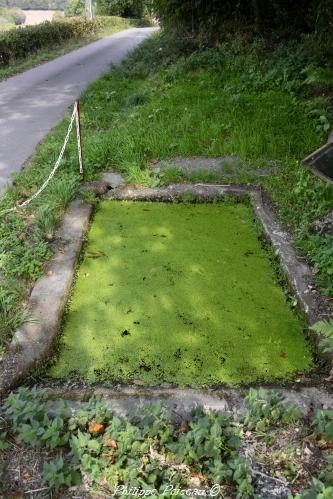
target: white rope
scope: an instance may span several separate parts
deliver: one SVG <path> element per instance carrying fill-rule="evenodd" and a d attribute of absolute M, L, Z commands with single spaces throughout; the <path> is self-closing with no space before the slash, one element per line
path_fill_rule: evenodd
<path fill-rule="evenodd" d="M 12 212 L 25 207 L 29 204 L 42 192 L 43 192 L 59 168 L 61 162 L 72 130 L 74 121 L 77 115 L 77 108 L 75 103 L 71 118 L 64 141 L 63 145 L 57 160 L 53 168 L 48 177 L 38 190 L 28 199 L 21 204 L 14 207 L 10 209 L 5 210 L 1 212 L 2 215 L 7 213 Z"/>

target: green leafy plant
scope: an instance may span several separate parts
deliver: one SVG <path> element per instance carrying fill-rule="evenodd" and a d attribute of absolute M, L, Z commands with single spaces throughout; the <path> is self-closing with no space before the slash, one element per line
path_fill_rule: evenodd
<path fill-rule="evenodd" d="M 0 432 L 0 452 L 6 450 L 8 450 L 11 446 L 11 445 L 7 439 L 7 433 L 5 432 Z"/>
<path fill-rule="evenodd" d="M 73 485 L 79 482 L 82 471 L 86 474 L 91 482 L 97 486 L 103 481 L 104 490 L 113 493 L 119 485 L 124 484 L 142 489 L 155 488 L 162 493 L 169 483 L 186 488 L 194 472 L 208 486 L 226 482 L 236 490 L 236 496 L 240 498 L 253 497 L 253 488 L 250 468 L 246 460 L 238 455 L 240 440 L 236 426 L 227 415 L 218 413 L 205 414 L 201 409 L 194 410 L 187 420 L 177 423 L 172 420 L 172 413 L 160 403 L 155 405 L 147 405 L 136 412 L 129 418 L 116 417 L 102 400 L 94 397 L 76 409 L 70 417 L 66 417 L 67 409 L 65 404 L 60 406 L 60 411 L 56 417 L 50 418 L 51 404 L 45 391 L 41 391 L 34 389 L 22 388 L 7 397 L 2 409 L 5 417 L 20 440 L 30 446 L 52 449 L 61 449 L 61 454 L 57 454 L 55 458 L 44 463 L 43 478 L 52 489 Z"/>
<path fill-rule="evenodd" d="M 316 435 L 320 438 L 324 440 L 328 441 L 333 439 L 333 410 L 317 410 L 313 418 L 312 423 Z"/>
<path fill-rule="evenodd" d="M 63 417 L 49 418 L 48 413 L 50 402 L 48 401 L 46 392 L 34 389 L 20 388 L 17 393 L 9 395 L 3 407 L 5 416 L 11 423 L 22 441 L 36 448 L 44 446 L 51 449 L 64 445 L 68 442 L 69 435 L 65 428 Z"/>
<path fill-rule="evenodd" d="M 253 429 L 257 431 L 264 432 L 271 426 L 282 424 L 289 424 L 298 420 L 300 416 L 300 411 L 295 405 L 284 403 L 284 396 L 279 392 L 275 390 L 268 390 L 261 388 L 258 390 L 251 388 L 245 399 L 248 409 L 248 410 L 244 418 L 244 423 L 249 429 Z"/>
<path fill-rule="evenodd" d="M 76 469 L 72 467 L 68 467 L 64 460 L 62 456 L 59 456 L 48 462 L 44 462 L 43 469 L 43 480 L 49 485 L 51 489 L 58 489 L 63 486 L 69 487 L 77 485 L 81 482 L 81 476 L 80 472 Z"/>
<path fill-rule="evenodd" d="M 293 499 L 331 499 L 333 496 L 333 486 L 328 486 L 320 480 L 316 478 L 312 478 L 312 484 L 311 488 L 306 490 L 300 494 L 295 495 Z"/>
<path fill-rule="evenodd" d="M 320 321 L 315 324 L 311 327 L 312 330 L 324 336 L 321 339 L 319 344 L 322 349 L 324 353 L 333 354 L 333 318 L 328 321 Z M 333 366 L 327 379 L 329 380 L 333 379 Z"/>

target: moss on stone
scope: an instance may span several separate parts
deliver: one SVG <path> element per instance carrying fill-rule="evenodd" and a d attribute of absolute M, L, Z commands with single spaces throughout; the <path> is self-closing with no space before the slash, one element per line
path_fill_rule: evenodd
<path fill-rule="evenodd" d="M 270 262 L 258 239 L 251 209 L 243 204 L 218 203 L 214 204 L 175 204 L 109 201 L 102 203 L 93 223 L 66 319 L 58 357 L 47 374 L 55 378 L 77 375 L 89 381 L 118 381 L 129 382 L 139 378 L 148 384 L 170 383 L 198 386 L 222 383 L 234 384 L 291 377 L 294 372 L 312 367 L 311 355 L 303 331 L 304 325 L 288 306 L 282 289 L 276 284 Z"/>

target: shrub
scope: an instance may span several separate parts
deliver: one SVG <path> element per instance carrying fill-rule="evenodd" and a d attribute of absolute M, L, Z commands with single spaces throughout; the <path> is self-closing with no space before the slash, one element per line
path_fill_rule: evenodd
<path fill-rule="evenodd" d="M 71 38 L 89 35 L 97 32 L 105 26 L 105 20 L 98 18 L 91 21 L 87 21 L 82 18 L 50 22 L 47 21 L 38 25 L 10 30 L 0 35 L 0 66 L 8 65 L 11 61 L 20 58 L 26 58 L 31 54 L 45 47 L 52 46 L 59 44 Z"/>
<path fill-rule="evenodd" d="M 237 0 L 212 0 L 208 2 L 204 0 L 182 0 L 152 0 L 153 8 L 162 24 L 166 27 L 186 35 L 192 35 L 207 39 L 217 40 L 225 33 L 227 25 L 237 31 L 249 28 L 257 33 L 273 36 L 277 34 L 293 38 L 297 32 L 313 32 L 324 31 L 331 28 L 333 16 L 333 6 L 331 0 L 305 0 L 301 2 L 286 2 L 286 0 L 254 0 L 241 2 Z"/>

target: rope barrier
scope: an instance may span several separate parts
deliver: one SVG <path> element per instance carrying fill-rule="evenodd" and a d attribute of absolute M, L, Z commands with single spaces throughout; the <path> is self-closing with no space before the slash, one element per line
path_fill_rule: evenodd
<path fill-rule="evenodd" d="M 73 127 L 74 121 L 76 121 L 77 137 L 79 159 L 80 169 L 80 174 L 84 173 L 83 172 L 82 149 L 81 139 L 80 120 L 79 106 L 79 102 L 76 100 L 73 110 L 64 141 L 60 153 L 56 162 L 48 177 L 37 191 L 28 199 L 21 204 L 9 209 L 2 211 L 1 215 L 8 213 L 13 212 L 26 207 L 28 205 L 43 192 L 49 183 L 56 173 L 60 165 L 66 148 L 70 137 L 71 132 Z"/>

